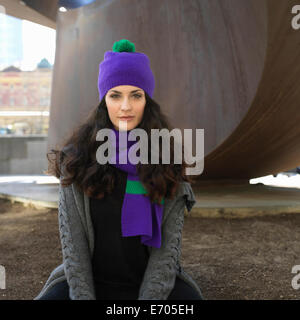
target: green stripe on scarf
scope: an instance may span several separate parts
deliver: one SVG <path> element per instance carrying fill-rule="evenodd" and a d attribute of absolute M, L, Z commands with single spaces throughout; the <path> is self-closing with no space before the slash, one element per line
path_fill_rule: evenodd
<path fill-rule="evenodd" d="M 128 194 L 146 194 L 147 192 L 143 185 L 140 181 L 137 181 L 127 180 L 126 187 L 126 191 L 124 191 Z M 163 198 L 160 204 L 164 204 L 164 198 Z"/>

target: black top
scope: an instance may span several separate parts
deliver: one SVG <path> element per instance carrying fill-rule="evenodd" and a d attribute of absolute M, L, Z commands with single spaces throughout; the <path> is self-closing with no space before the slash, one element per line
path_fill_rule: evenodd
<path fill-rule="evenodd" d="M 149 255 L 147 247 L 141 243 L 140 236 L 123 237 L 121 233 L 121 211 L 126 188 L 127 173 L 117 168 L 113 167 L 117 174 L 117 179 L 113 193 L 101 199 L 90 198 L 90 209 L 95 238 L 95 245 L 92 263 L 94 280 L 96 292 L 96 298 L 101 300 L 110 299 L 127 299 L 134 300 L 138 298 L 139 289 L 148 261 Z"/>

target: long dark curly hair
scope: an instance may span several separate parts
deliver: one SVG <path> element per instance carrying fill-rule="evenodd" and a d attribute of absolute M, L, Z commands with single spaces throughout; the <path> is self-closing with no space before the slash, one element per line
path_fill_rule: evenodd
<path fill-rule="evenodd" d="M 90 197 L 99 199 L 113 191 L 115 180 L 116 182 L 116 172 L 111 164 L 99 164 L 96 159 L 96 152 L 98 148 L 104 141 L 96 141 L 97 132 L 101 129 L 106 128 L 113 128 L 113 124 L 110 120 L 104 96 L 99 105 L 89 113 L 84 121 L 77 127 L 71 133 L 63 142 L 61 146 L 54 149 L 47 153 L 48 165 L 48 170 L 44 172 L 49 175 L 53 175 L 60 179 L 60 183 L 64 187 L 74 183 L 84 192 Z M 184 149 L 182 144 L 182 164 L 174 164 L 174 139 L 170 137 L 170 164 L 163 164 L 161 160 L 161 144 L 159 151 L 159 164 L 145 164 L 137 163 L 137 171 L 141 182 L 147 191 L 147 195 L 151 201 L 161 201 L 162 197 L 169 198 L 173 198 L 181 181 L 186 181 L 192 183 L 196 182 L 191 177 L 185 174 L 185 168 L 191 166 L 184 162 L 183 151 Z M 142 119 L 138 126 L 147 132 L 149 150 L 151 150 L 151 129 L 161 129 L 165 128 L 169 130 L 173 129 L 169 124 L 167 117 L 163 114 L 159 105 L 145 91 L 146 103 Z M 150 153 L 148 158 L 151 159 Z"/>

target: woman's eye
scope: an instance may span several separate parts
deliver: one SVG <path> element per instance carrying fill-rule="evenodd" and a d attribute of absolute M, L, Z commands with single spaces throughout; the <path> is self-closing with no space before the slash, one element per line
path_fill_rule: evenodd
<path fill-rule="evenodd" d="M 119 98 L 119 95 L 114 94 L 109 96 L 112 98 Z M 143 96 L 139 94 L 135 94 L 134 97 L 138 99 L 142 97 Z"/>

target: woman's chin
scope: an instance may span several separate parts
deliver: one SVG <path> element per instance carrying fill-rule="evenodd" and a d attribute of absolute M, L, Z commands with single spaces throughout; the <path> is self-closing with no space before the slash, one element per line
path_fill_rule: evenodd
<path fill-rule="evenodd" d="M 124 131 L 128 131 L 133 129 L 137 126 L 134 124 L 129 124 L 128 122 L 124 121 L 119 121 L 119 122 L 118 126 L 115 126 L 117 130 Z"/>

